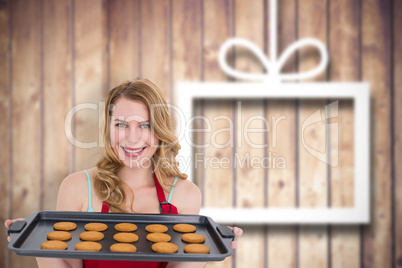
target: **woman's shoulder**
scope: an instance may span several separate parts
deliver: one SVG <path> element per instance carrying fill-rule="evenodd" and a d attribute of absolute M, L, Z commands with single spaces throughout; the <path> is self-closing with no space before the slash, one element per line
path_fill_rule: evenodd
<path fill-rule="evenodd" d="M 191 181 L 187 179 L 178 179 L 174 189 L 173 198 L 172 203 L 177 204 L 180 214 L 198 214 L 201 206 L 202 199 L 202 195 L 200 190 L 196 184 Z"/>
<path fill-rule="evenodd" d="M 88 184 L 87 176 L 84 170 L 83 171 L 79 171 L 72 173 L 65 178 L 62 182 L 61 186 L 70 187 L 74 187 L 86 185 Z M 86 170 L 88 173 L 91 179 L 91 181 L 93 180 L 95 173 L 95 168 L 93 168 Z"/>
<path fill-rule="evenodd" d="M 190 194 L 197 194 L 201 195 L 200 189 L 199 188 L 196 184 L 191 181 L 187 179 L 181 179 L 179 178 L 176 183 L 175 188 L 178 189 L 184 190 L 184 191 L 189 193 Z"/>
<path fill-rule="evenodd" d="M 81 210 L 82 202 L 87 197 L 88 193 L 88 182 L 86 173 L 83 171 L 79 171 L 71 174 L 66 177 L 62 182 L 59 189 L 58 198 L 57 204 L 58 210 Z M 87 170 L 92 180 L 95 173 L 95 169 L 94 168 Z"/>

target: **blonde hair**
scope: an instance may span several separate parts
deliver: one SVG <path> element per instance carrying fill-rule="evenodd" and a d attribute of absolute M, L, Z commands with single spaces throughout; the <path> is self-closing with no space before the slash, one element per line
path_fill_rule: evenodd
<path fill-rule="evenodd" d="M 125 208 L 126 200 L 126 195 L 123 188 L 127 187 L 117 175 L 117 173 L 124 165 L 112 148 L 110 142 L 110 120 L 114 104 L 118 99 L 123 98 L 140 101 L 144 103 L 148 110 L 151 130 L 159 140 L 159 145 L 153 157 L 153 168 L 159 182 L 166 192 L 166 187 L 171 185 L 169 178 L 177 176 L 182 179 L 186 179 L 187 175 L 179 171 L 176 157 L 180 148 L 177 137 L 174 133 L 174 128 L 167 105 L 158 88 L 153 83 L 146 79 L 136 79 L 138 80 L 124 82 L 114 88 L 107 94 L 106 99 L 103 120 L 103 126 L 100 130 L 101 139 L 103 143 L 101 147 L 102 157 L 96 165 L 96 176 L 94 182 L 94 188 L 96 193 L 101 200 L 108 202 L 111 212 L 128 213 Z"/>

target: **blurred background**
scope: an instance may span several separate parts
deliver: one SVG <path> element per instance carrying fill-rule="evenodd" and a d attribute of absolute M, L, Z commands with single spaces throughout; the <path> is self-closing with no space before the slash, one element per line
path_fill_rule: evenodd
<path fill-rule="evenodd" d="M 98 148 L 86 149 L 73 146 L 66 137 L 65 129 L 81 142 L 98 142 L 99 108 L 107 92 L 120 82 L 138 77 L 148 78 L 159 86 L 168 102 L 175 103 L 178 81 L 208 81 L 235 82 L 220 70 L 217 60 L 220 45 L 230 37 L 243 37 L 253 42 L 269 55 L 269 0 L 29 0 L 0 0 L 0 108 L 1 120 L 0 139 L 4 142 L 0 154 L 0 221 L 10 218 L 27 217 L 39 210 L 54 210 L 59 185 L 68 174 L 94 166 L 99 157 Z M 402 109 L 402 0 L 280 0 L 278 4 L 278 54 L 295 41 L 305 37 L 314 37 L 326 44 L 330 57 L 330 63 L 325 73 L 309 82 L 369 82 L 371 91 L 371 222 L 367 225 L 258 225 L 241 226 L 245 232 L 234 255 L 222 262 L 208 263 L 207 267 L 346 267 L 402 267 L 402 167 L 397 162 L 402 156 L 402 142 L 400 137 Z M 298 140 L 300 121 L 327 103 L 306 103 L 296 100 L 277 103 L 261 100 L 243 104 L 245 116 L 260 115 L 270 118 L 284 113 L 288 119 L 281 133 L 281 146 L 263 151 L 245 147 L 210 148 L 203 151 L 204 155 L 220 157 L 239 155 L 263 156 L 275 152 L 287 160 L 286 169 L 242 168 L 232 166 L 227 169 L 200 168 L 195 171 L 196 181 L 204 193 L 204 207 L 307 207 L 353 206 L 353 102 L 340 103 L 339 123 L 343 134 L 339 140 L 340 164 L 337 169 L 312 165 Z M 299 51 L 288 60 L 282 72 L 299 72 L 313 68 L 320 61 L 316 50 L 307 48 Z M 0 234 L 0 267 L 35 267 L 35 258 L 18 256 L 7 249 L 6 228 Z M 224 102 L 195 102 L 196 113 L 211 118 L 216 115 L 235 116 L 236 101 L 229 100 Z M 264 72 L 260 63 L 248 51 L 235 49 L 227 58 L 237 69 L 249 72 Z M 95 107 L 77 112 L 71 124 L 65 124 L 66 115 L 74 105 L 91 102 Z M 310 128 L 306 135 L 317 148 L 322 148 L 323 141 L 316 137 L 322 126 Z M 255 138 L 260 144 L 271 139 L 260 135 Z M 219 144 L 227 143 L 228 136 L 219 136 Z M 212 128 L 227 127 L 217 120 Z"/>

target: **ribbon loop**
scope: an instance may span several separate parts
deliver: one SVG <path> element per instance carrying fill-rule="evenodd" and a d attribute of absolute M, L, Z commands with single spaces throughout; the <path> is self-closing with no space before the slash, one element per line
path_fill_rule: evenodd
<path fill-rule="evenodd" d="M 221 47 L 219 52 L 219 56 L 218 58 L 220 66 L 225 73 L 232 77 L 245 80 L 258 81 L 263 81 L 267 79 L 267 75 L 263 74 L 259 74 L 249 73 L 238 71 L 227 64 L 226 57 L 227 51 L 232 47 L 239 45 L 244 47 L 253 52 L 255 56 L 259 59 L 265 69 L 269 72 L 271 67 L 271 65 L 268 59 L 260 49 L 253 43 L 245 39 L 239 38 L 233 38 L 227 40 Z"/>
<path fill-rule="evenodd" d="M 306 38 L 299 40 L 292 44 L 283 52 L 278 61 L 278 73 L 280 71 L 287 60 L 288 60 L 292 53 L 296 52 L 299 49 L 305 46 L 313 46 L 317 48 L 321 56 L 321 60 L 317 67 L 311 70 L 303 72 L 297 73 L 284 74 L 280 74 L 281 80 L 302 80 L 315 77 L 325 70 L 329 60 L 328 54 L 324 44 L 318 40 L 313 38 Z"/>
<path fill-rule="evenodd" d="M 262 50 L 253 43 L 245 39 L 239 38 L 233 38 L 226 41 L 221 47 L 219 53 L 219 58 L 218 58 L 220 66 L 226 74 L 234 78 L 245 80 L 268 82 L 269 81 L 274 81 L 279 82 L 285 80 L 301 80 L 311 78 L 316 76 L 325 70 L 329 59 L 327 51 L 324 44 L 319 40 L 312 38 L 305 38 L 297 41 L 289 46 L 280 57 L 278 61 L 274 58 L 270 60 L 266 57 Z M 294 52 L 305 46 L 313 46 L 317 48 L 321 56 L 321 60 L 317 67 L 311 70 L 299 73 L 281 74 L 280 71 L 285 63 Z M 227 51 L 233 46 L 243 46 L 249 50 L 256 56 L 267 71 L 265 74 L 258 74 L 242 72 L 234 69 L 227 64 L 226 57 Z"/>

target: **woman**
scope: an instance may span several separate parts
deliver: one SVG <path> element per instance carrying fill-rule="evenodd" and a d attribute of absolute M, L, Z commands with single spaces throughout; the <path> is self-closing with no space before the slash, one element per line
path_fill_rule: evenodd
<path fill-rule="evenodd" d="M 74 173 L 65 178 L 60 187 L 57 203 L 57 210 L 64 211 L 74 211 L 132 213 L 151 213 L 198 214 L 201 206 L 201 194 L 197 186 L 190 181 L 186 180 L 187 176 L 179 171 L 178 164 L 175 159 L 180 146 L 174 132 L 172 123 L 166 103 L 157 87 L 149 81 L 141 79 L 122 83 L 110 91 L 106 98 L 104 118 L 104 126 L 100 133 L 103 141 L 102 152 L 102 157 L 95 167 L 87 170 Z M 177 263 L 89 260 L 45 258 L 36 258 L 40 267 L 178 267 L 203 267 L 206 263 Z M 241 235 L 242 230 L 234 227 L 235 236 Z M 167 200 L 169 207 L 170 211 L 161 203 Z M 6 220 L 7 227 L 14 221 Z M 237 247 L 233 242 L 232 247 Z"/>

